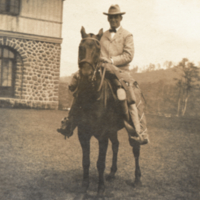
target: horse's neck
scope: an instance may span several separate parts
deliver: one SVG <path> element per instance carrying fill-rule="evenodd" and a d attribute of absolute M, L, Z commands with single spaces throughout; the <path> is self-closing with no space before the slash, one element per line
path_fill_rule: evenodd
<path fill-rule="evenodd" d="M 102 103 L 105 107 L 109 106 L 113 106 L 111 105 L 114 104 L 116 100 L 116 96 L 113 91 L 113 88 L 112 87 L 109 79 L 104 78 L 103 83 L 100 89 L 99 94 L 99 101 L 101 101 L 101 105 Z"/>
<path fill-rule="evenodd" d="M 108 106 L 112 106 L 112 104 L 114 104 L 116 100 L 116 96 L 114 93 L 109 79 L 105 78 L 106 77 L 101 75 L 103 74 L 97 72 L 93 83 L 86 80 L 82 79 L 82 81 L 79 88 L 79 98 L 81 105 L 81 107 L 85 107 L 86 108 L 91 107 L 91 109 L 94 105 L 95 109 L 103 109 L 107 107 Z"/>

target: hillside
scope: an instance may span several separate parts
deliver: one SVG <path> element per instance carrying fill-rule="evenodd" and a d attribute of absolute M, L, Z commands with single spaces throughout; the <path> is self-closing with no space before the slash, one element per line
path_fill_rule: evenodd
<path fill-rule="evenodd" d="M 162 70 L 150 71 L 152 72 L 138 73 L 133 73 L 133 71 L 130 71 L 130 72 L 133 77 L 139 84 L 144 83 L 156 83 L 162 80 L 163 81 L 167 84 L 175 84 L 174 78 L 178 78 L 179 77 L 178 74 L 173 71 L 173 69 L 166 69 L 168 70 L 160 69 Z"/>
<path fill-rule="evenodd" d="M 176 87 L 176 82 L 173 78 L 179 78 L 179 74 L 172 69 L 168 69 L 166 70 L 163 69 L 159 70 L 142 73 L 134 73 L 134 71 L 129 71 L 134 78 L 139 84 L 145 98 L 146 102 L 146 111 L 147 113 L 170 116 L 177 114 L 177 110 L 179 94 L 180 89 Z M 72 77 L 60 77 L 60 89 L 59 93 L 60 97 L 60 109 L 70 107 L 70 103 L 72 99 L 72 94 L 68 90 L 68 84 Z M 192 116 L 200 116 L 200 94 L 199 90 L 192 91 L 188 100 L 187 109 L 185 115 Z"/>
<path fill-rule="evenodd" d="M 134 78 L 139 84 L 142 83 L 146 83 L 151 82 L 149 83 L 159 82 L 160 80 L 164 80 L 168 83 L 171 84 L 175 84 L 174 79 L 174 78 L 178 78 L 178 74 L 177 74 L 172 70 L 174 69 L 166 69 L 168 70 L 160 69 L 162 70 L 150 71 L 152 72 L 138 73 L 134 73 L 132 69 L 130 72 L 131 74 Z M 72 77 L 73 76 L 63 76 L 61 77 L 60 78 L 60 82 L 62 82 L 69 83 Z"/>

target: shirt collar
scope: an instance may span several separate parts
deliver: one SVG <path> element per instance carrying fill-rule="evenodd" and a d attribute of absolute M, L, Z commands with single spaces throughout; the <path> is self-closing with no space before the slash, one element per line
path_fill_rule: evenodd
<path fill-rule="evenodd" d="M 117 29 L 116 27 L 116 33 L 121 27 L 120 25 Z"/>
<path fill-rule="evenodd" d="M 116 30 L 116 32 L 122 27 L 120 26 L 114 30 Z M 109 29 L 110 30 L 113 28 Z M 114 33 L 113 31 L 112 33 Z"/>

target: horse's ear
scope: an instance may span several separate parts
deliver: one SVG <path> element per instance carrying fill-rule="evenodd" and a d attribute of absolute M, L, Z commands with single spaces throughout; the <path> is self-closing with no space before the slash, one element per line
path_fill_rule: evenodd
<path fill-rule="evenodd" d="M 103 34 L 103 29 L 104 28 L 100 29 L 98 34 L 96 35 L 98 40 L 100 40 Z"/>
<path fill-rule="evenodd" d="M 87 37 L 87 35 L 85 31 L 85 29 L 82 25 L 81 29 L 81 33 L 82 37 L 83 38 Z"/>

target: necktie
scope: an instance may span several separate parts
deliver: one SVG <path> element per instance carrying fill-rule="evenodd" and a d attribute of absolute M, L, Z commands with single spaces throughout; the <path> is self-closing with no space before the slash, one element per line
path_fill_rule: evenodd
<path fill-rule="evenodd" d="M 109 29 L 109 32 L 113 32 L 116 33 L 116 29 Z"/>

